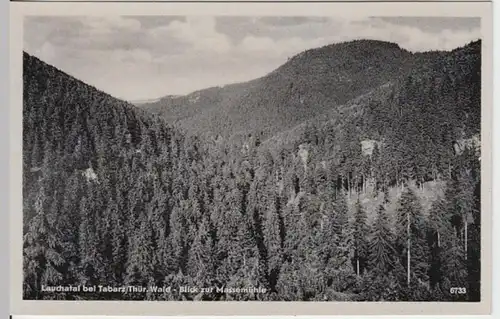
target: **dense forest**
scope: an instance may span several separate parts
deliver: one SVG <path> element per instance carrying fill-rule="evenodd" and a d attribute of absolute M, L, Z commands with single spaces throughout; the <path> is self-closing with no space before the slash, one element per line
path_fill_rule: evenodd
<path fill-rule="evenodd" d="M 480 203 L 481 41 L 447 52 L 409 53 L 392 44 L 369 41 L 355 41 L 302 52 L 265 78 L 221 89 L 226 97 L 206 102 L 208 110 L 224 109 L 225 118 L 199 117 L 198 104 L 175 105 L 171 114 L 164 104 L 138 107 L 111 97 L 24 52 L 23 157 L 24 299 L 109 300 L 416 301 L 480 301 Z M 137 289 L 113 292 L 53 292 L 47 286 L 147 287 L 142 291 Z M 231 291 L 188 292 L 177 289 L 182 286 L 244 288 Z M 149 287 L 173 287 L 171 291 L 155 291 Z M 343 74 L 343 80 L 332 80 L 331 74 Z M 299 95 L 280 91 L 295 87 Z M 243 290 L 250 287 L 260 288 L 258 293 Z M 250 125 L 241 124 L 245 115 Z M 284 95 L 295 101 L 283 101 Z M 249 112 L 253 104 L 258 112 Z"/>

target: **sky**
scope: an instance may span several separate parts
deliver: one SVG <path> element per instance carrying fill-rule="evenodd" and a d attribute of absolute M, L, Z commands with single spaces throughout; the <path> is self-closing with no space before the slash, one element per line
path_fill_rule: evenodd
<path fill-rule="evenodd" d="M 253 17 L 215 16 L 31 16 L 24 19 L 24 50 L 29 53 L 79 79 L 121 99 L 132 101 L 157 98 L 167 95 L 181 95 L 205 88 L 250 80 L 263 76 L 286 62 L 288 58 L 305 50 L 329 44 L 362 38 L 391 41 L 410 51 L 450 50 L 480 38 L 480 18 L 427 17 L 371 17 L 351 19 L 336 17 Z"/>

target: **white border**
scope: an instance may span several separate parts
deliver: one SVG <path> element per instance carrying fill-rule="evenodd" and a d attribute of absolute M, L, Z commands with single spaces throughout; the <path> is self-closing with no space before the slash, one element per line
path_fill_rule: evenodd
<path fill-rule="evenodd" d="M 10 42 L 11 61 L 10 146 L 10 177 L 11 275 L 11 314 L 16 315 L 97 315 L 101 314 L 114 315 L 296 315 L 304 314 L 311 315 L 404 315 L 413 314 L 458 315 L 489 314 L 491 307 L 491 180 L 492 84 L 492 20 L 491 3 L 306 3 L 121 3 L 27 3 L 11 3 Z M 482 288 L 482 301 L 478 303 L 400 302 L 220 302 L 170 302 L 94 301 L 77 302 L 67 301 L 22 301 L 22 208 L 21 180 L 22 130 L 22 20 L 25 15 L 162 15 L 252 15 L 269 16 L 278 14 L 282 16 L 303 15 L 311 16 L 338 15 L 341 11 L 344 15 L 377 16 L 465 16 L 482 18 L 483 45 L 482 140 Z"/>

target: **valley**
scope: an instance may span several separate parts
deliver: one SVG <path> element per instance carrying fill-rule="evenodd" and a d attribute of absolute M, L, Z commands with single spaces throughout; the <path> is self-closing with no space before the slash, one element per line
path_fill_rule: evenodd
<path fill-rule="evenodd" d="M 390 42 L 357 40 L 304 51 L 270 73 L 253 81 L 206 89 L 183 96 L 170 96 L 136 105 L 115 98 L 24 52 L 23 57 L 23 163 L 24 299 L 104 300 L 421 301 L 480 301 L 480 196 L 481 40 L 450 51 L 411 53 Z M 76 285 L 201 287 L 224 286 L 245 291 L 249 286 L 267 290 L 267 294 L 210 292 L 193 293 L 170 290 L 102 294 L 43 291 L 42 286 Z M 467 287 L 468 295 L 450 295 L 449 287 Z"/>

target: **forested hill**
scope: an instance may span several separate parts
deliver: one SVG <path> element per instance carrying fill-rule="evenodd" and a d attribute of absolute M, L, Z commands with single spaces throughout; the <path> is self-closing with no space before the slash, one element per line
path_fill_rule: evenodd
<path fill-rule="evenodd" d="M 233 87 L 243 97 L 261 100 L 249 117 L 249 122 L 273 128 L 272 122 L 255 122 L 250 116 L 267 108 L 276 96 L 305 96 L 318 101 L 321 111 L 306 113 L 307 120 L 293 116 L 288 131 L 276 121 L 277 135 L 244 134 L 243 144 L 228 143 L 222 136 L 201 137 L 181 134 L 163 118 L 111 97 L 24 52 L 23 155 L 24 299 L 237 300 L 447 300 L 478 301 L 480 297 L 480 165 L 472 136 L 479 131 L 480 113 L 480 59 L 478 42 L 449 53 L 418 56 L 431 63 L 410 68 L 410 74 L 397 76 L 410 55 L 392 45 L 376 42 L 371 49 L 357 57 L 358 61 L 375 60 L 374 69 L 390 56 L 395 61 L 387 73 L 374 73 L 371 81 L 361 81 L 367 71 L 359 65 L 349 65 L 358 83 L 369 83 L 357 89 L 333 75 L 323 88 L 313 88 L 293 74 L 294 64 L 317 51 L 299 56 L 266 78 L 270 90 L 249 94 L 239 84 Z M 183 286 L 202 287 L 263 288 L 266 293 L 212 291 L 204 293 L 141 291 L 83 293 L 42 291 L 42 286 L 99 285 L 118 287 Z M 336 84 L 344 90 L 329 95 L 331 104 L 320 104 L 324 92 L 335 91 Z M 466 287 L 469 294 L 453 295 L 448 293 L 451 287 Z M 251 90 L 258 88 L 262 79 L 252 82 Z M 290 107 L 301 109 L 300 98 Z M 343 47 L 358 46 L 365 42 L 354 42 Z M 325 47 L 321 59 L 334 47 Z"/>
<path fill-rule="evenodd" d="M 248 82 L 201 90 L 185 96 L 169 96 L 153 103 L 140 104 L 140 107 L 159 114 L 189 132 L 213 135 L 221 134 L 225 138 L 234 137 L 238 140 L 247 134 L 258 135 L 265 139 L 325 114 L 331 115 L 342 105 L 362 95 L 368 94 L 389 83 L 395 84 L 396 95 L 400 91 L 404 82 L 413 81 L 417 86 L 424 85 L 426 90 L 434 90 L 437 84 L 431 83 L 445 73 L 447 77 L 459 77 L 466 76 L 475 76 L 480 58 L 480 40 L 453 52 L 439 52 L 411 53 L 393 43 L 371 40 L 356 40 L 308 50 L 295 56 L 276 70 L 258 79 Z M 449 90 L 459 89 L 454 80 L 443 85 L 448 85 Z M 431 93 L 437 96 L 447 94 L 442 85 L 440 90 Z M 449 75 L 447 69 L 453 70 Z M 403 95 L 411 92 L 402 92 Z"/>
<path fill-rule="evenodd" d="M 132 155 L 139 158 L 144 150 L 143 144 L 152 144 L 155 148 L 164 145 L 172 135 L 172 131 L 163 120 L 134 106 L 100 91 L 24 52 L 23 57 L 23 99 L 23 162 L 25 186 L 29 188 L 44 173 L 57 175 L 60 171 L 69 174 L 77 171 L 94 172 L 101 163 L 115 157 Z"/>
<path fill-rule="evenodd" d="M 477 41 L 449 52 L 416 53 L 412 66 L 402 75 L 384 83 L 367 93 L 350 100 L 344 104 L 333 107 L 329 111 L 305 121 L 292 128 L 278 133 L 264 141 L 264 145 L 276 153 L 297 149 L 303 143 L 314 151 L 316 157 L 338 166 L 337 171 L 344 171 L 344 176 L 352 175 L 352 179 L 359 180 L 366 174 L 367 165 L 372 166 L 377 162 L 376 167 L 370 174 L 378 175 L 377 182 L 395 184 L 405 180 L 415 179 L 420 182 L 434 180 L 439 176 L 447 175 L 457 155 L 466 147 L 477 150 L 476 156 L 480 155 L 479 149 L 481 116 L 481 42 Z M 370 156 L 370 165 L 366 160 Z"/>
<path fill-rule="evenodd" d="M 166 97 L 158 102 L 139 105 L 144 108 L 158 113 L 173 122 L 178 121 L 179 125 L 191 132 L 217 134 L 228 137 L 236 133 L 255 133 L 260 130 L 266 137 L 291 127 L 371 90 L 402 74 L 410 62 L 412 55 L 395 44 L 381 41 L 360 40 L 330 45 L 306 51 L 292 58 L 282 66 L 264 77 L 249 82 L 202 90 L 183 97 Z"/>

